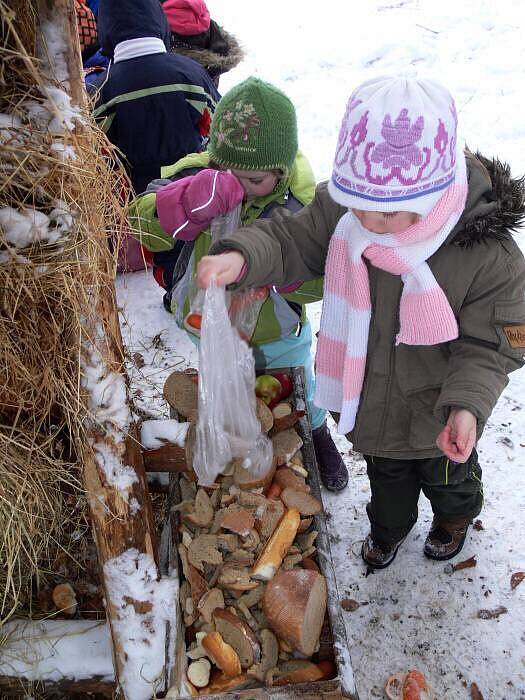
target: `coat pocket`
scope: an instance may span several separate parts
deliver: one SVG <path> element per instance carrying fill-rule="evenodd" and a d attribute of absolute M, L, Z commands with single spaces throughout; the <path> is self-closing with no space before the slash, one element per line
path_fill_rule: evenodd
<path fill-rule="evenodd" d="M 406 393 L 406 398 L 410 412 L 410 422 L 408 439 L 410 447 L 419 450 L 436 448 L 436 438 L 443 428 L 443 424 L 434 416 L 433 411 L 441 390 L 441 384 L 419 388 L 419 390 Z"/>

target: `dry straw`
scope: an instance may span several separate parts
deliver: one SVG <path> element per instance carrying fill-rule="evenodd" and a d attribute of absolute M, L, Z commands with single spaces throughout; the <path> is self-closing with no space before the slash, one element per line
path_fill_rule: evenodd
<path fill-rule="evenodd" d="M 88 539 L 86 498 L 82 492 L 81 448 L 86 442 L 86 412 L 82 395 L 80 363 L 81 345 L 86 322 L 100 289 L 114 289 L 115 259 L 108 242 L 117 237 L 123 226 L 124 215 L 113 154 L 104 135 L 94 127 L 86 109 L 74 128 L 54 137 L 40 118 L 47 108 L 45 87 L 51 80 L 41 72 L 44 62 L 35 58 L 39 36 L 35 3 L 28 0 L 0 1 L 3 40 L 0 49 L 0 116 L 9 127 L 0 130 L 0 212 L 6 207 L 49 214 L 59 206 L 67 213 L 61 220 L 66 234 L 53 242 L 35 241 L 25 248 L 15 247 L 0 224 L 0 623 L 15 613 L 39 615 L 35 603 L 39 590 L 63 578 L 82 578 L 86 543 Z"/>

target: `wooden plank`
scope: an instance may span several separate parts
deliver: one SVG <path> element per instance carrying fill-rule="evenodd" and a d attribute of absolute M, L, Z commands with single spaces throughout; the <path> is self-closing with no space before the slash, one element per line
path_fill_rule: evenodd
<path fill-rule="evenodd" d="M 54 694 L 72 699 L 78 696 L 83 696 L 86 694 L 94 694 L 99 697 L 108 698 L 113 698 L 117 688 L 116 683 L 97 678 L 76 680 L 65 680 L 57 682 L 44 682 L 40 681 L 36 682 L 25 678 L 4 676 L 0 676 L 0 684 L 1 698 L 19 698 L 27 696 L 31 696 L 38 691 L 38 694 L 45 693 L 47 698 Z"/>
<path fill-rule="evenodd" d="M 136 550 L 139 555 L 148 554 L 158 567 L 158 553 L 155 539 L 152 506 L 146 484 L 144 464 L 137 429 L 132 425 L 124 444 L 99 426 L 95 419 L 87 430 L 87 440 L 80 458 L 83 464 L 84 482 L 87 494 L 103 583 L 105 590 L 106 608 L 111 632 L 116 679 L 122 676 L 128 662 L 124 639 L 120 634 L 116 623 L 122 614 L 121 601 L 114 602 L 104 574 L 104 565 L 128 550 Z M 93 306 L 87 309 L 82 331 L 83 345 L 95 344 L 108 370 L 124 377 L 124 355 L 114 288 L 109 285 L 101 285 L 93 288 Z M 74 105 L 87 108 L 87 99 L 83 78 L 75 8 L 73 0 L 36 0 L 40 23 L 50 21 L 60 30 L 67 48 L 65 57 L 68 71 L 69 91 Z M 121 490 L 117 479 L 109 480 L 102 466 L 95 457 L 91 443 L 102 445 L 110 462 L 132 468 L 137 478 L 129 488 Z M 149 611 L 141 609 L 140 602 L 129 599 L 126 604 L 134 607 L 136 615 L 144 615 L 145 627 Z M 76 182 L 63 183 L 72 201 L 83 199 L 75 193 Z M 75 135 L 81 139 L 86 126 L 77 122 Z M 103 229 L 92 233 L 104 244 L 106 233 Z M 100 265 L 108 267 L 103 271 L 109 274 L 109 260 L 101 256 Z"/>
<path fill-rule="evenodd" d="M 144 467 L 146 472 L 176 472 L 187 471 L 186 454 L 185 448 L 171 444 L 155 449 L 143 450 Z"/>

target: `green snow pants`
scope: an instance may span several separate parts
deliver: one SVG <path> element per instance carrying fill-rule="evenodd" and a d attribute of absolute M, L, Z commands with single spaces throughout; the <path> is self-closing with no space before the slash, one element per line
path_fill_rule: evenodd
<path fill-rule="evenodd" d="M 371 525 L 371 533 L 374 541 L 388 545 L 394 544 L 406 536 L 418 518 L 417 505 L 421 489 L 430 502 L 434 515 L 446 520 L 450 519 L 465 518 L 472 519 L 480 513 L 483 502 L 482 473 L 478 461 L 477 453 L 474 449 L 471 456 L 466 463 L 453 462 L 444 456 L 435 458 L 406 460 L 386 458 L 364 455 L 371 488 L 371 499 L 367 507 L 367 512 Z"/>

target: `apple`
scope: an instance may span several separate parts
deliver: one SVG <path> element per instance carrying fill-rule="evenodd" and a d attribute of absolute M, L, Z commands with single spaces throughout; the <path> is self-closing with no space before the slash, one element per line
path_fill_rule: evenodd
<path fill-rule="evenodd" d="M 257 396 L 271 408 L 279 402 L 282 389 L 280 381 L 272 375 L 265 374 L 257 377 L 255 384 L 255 392 Z"/>
<path fill-rule="evenodd" d="M 293 385 L 289 375 L 285 373 L 278 372 L 272 375 L 279 381 L 281 385 L 281 390 L 280 399 L 285 399 L 291 394 L 293 389 Z"/>

